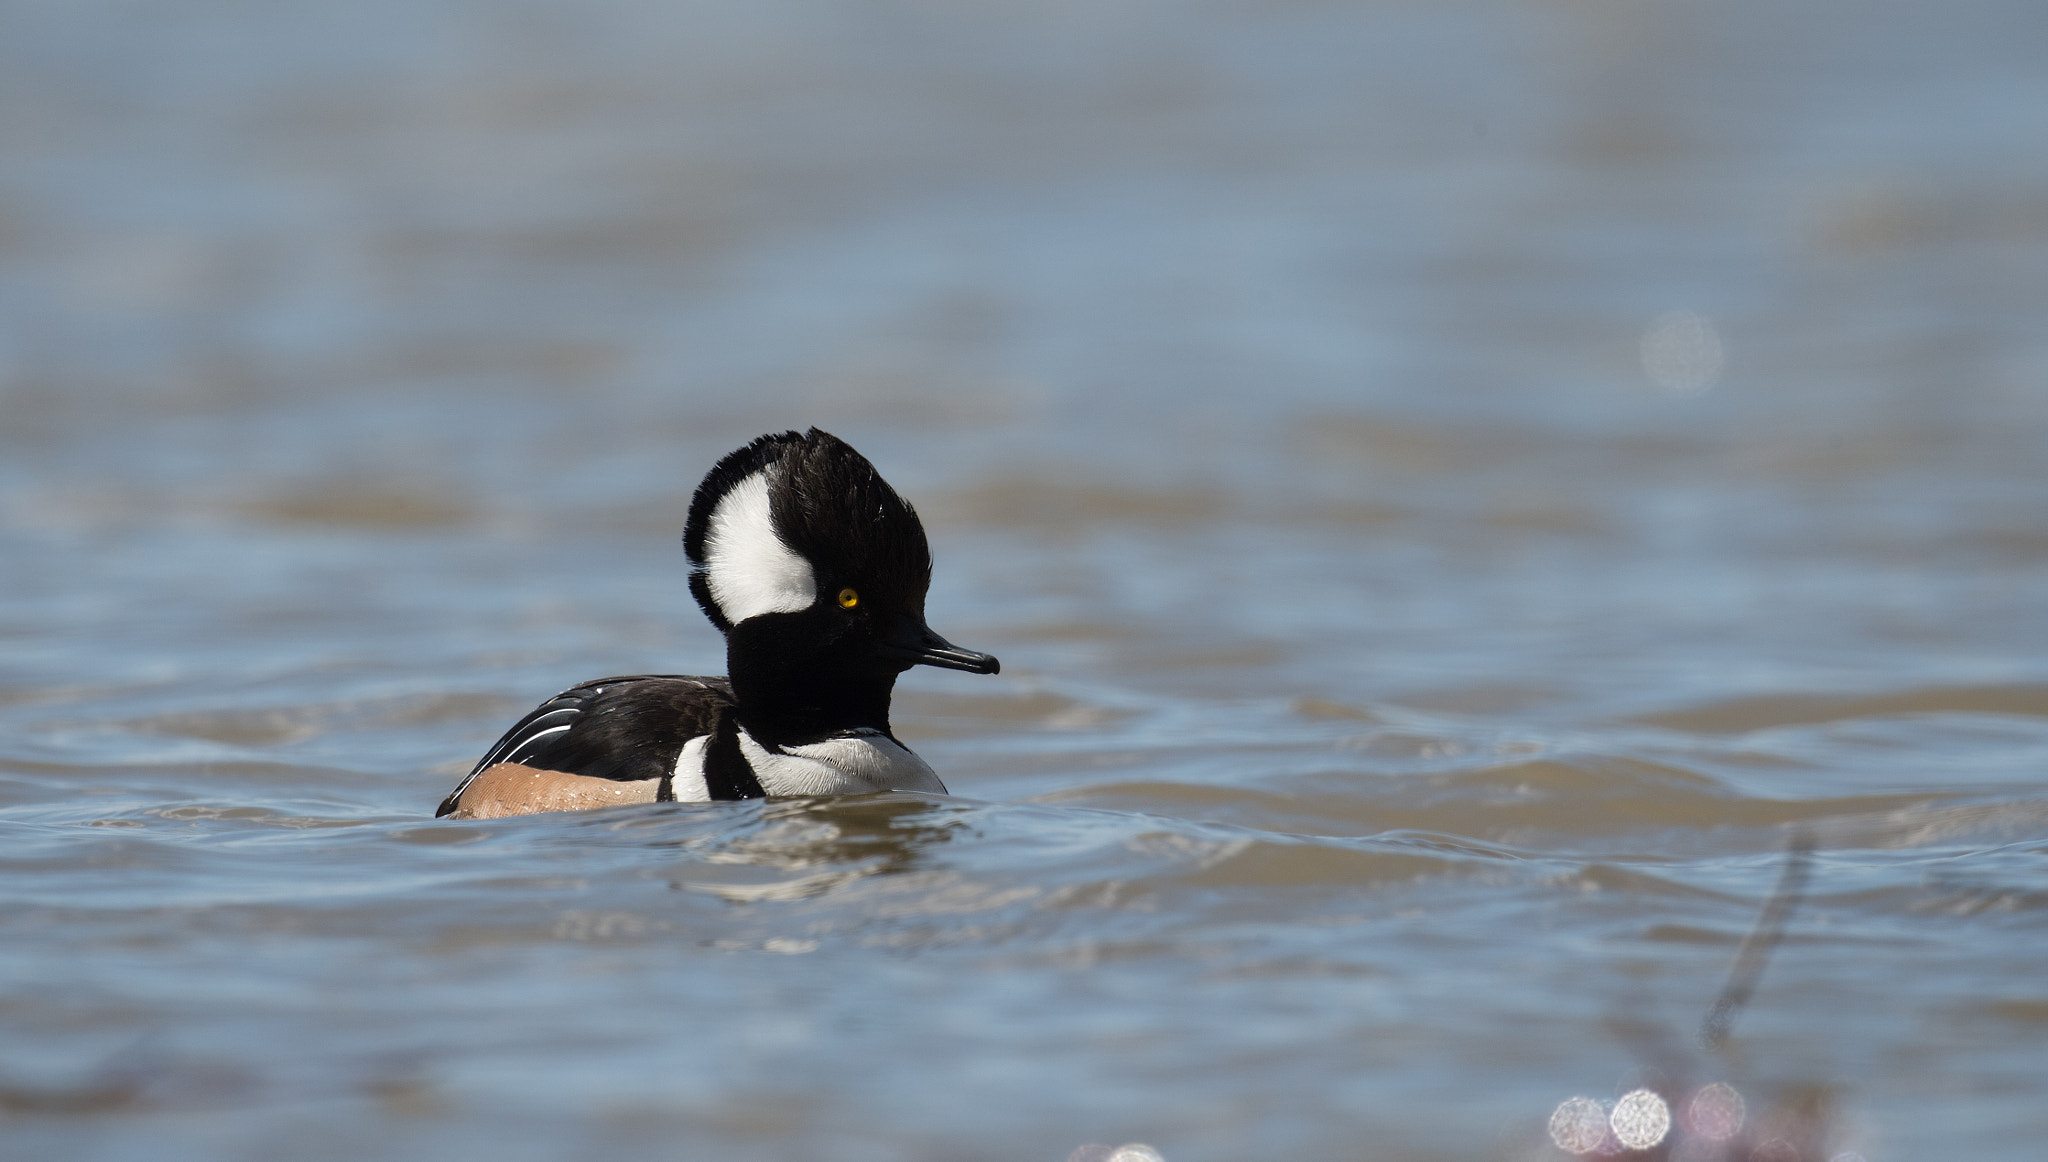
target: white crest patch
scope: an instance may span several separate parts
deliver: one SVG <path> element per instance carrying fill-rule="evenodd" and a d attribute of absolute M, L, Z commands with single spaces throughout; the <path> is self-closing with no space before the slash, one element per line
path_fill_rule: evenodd
<path fill-rule="evenodd" d="M 730 623 L 735 625 L 751 617 L 770 612 L 797 612 L 808 608 L 816 599 L 815 577 L 809 563 L 783 543 L 775 533 L 770 509 L 768 469 L 746 477 L 717 502 L 709 519 L 705 539 L 705 572 L 711 596 Z"/>

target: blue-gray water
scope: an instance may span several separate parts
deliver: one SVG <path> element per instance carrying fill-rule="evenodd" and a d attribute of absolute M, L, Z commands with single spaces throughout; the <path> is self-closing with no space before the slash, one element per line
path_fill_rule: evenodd
<path fill-rule="evenodd" d="M 701 1159 L 1060 1162 L 1085 1143 L 1149 1142 L 1168 1161 L 1562 1158 L 1547 1125 L 1566 1098 L 1726 1082 L 1746 1096 L 1750 1145 L 1887 1160 L 2038 1158 L 2048 1130 L 2048 13 L 2032 0 L 1868 4 L 1585 0 L 1358 4 L 8 3 L 0 23 L 0 1156 L 29 1159 Z M 431 808 L 510 720 L 568 683 L 619 672 L 717 672 L 721 645 L 686 595 L 678 534 L 688 491 L 718 455 L 762 431 L 819 424 L 854 442 L 924 511 L 937 556 L 932 625 L 1004 660 L 1003 675 L 911 674 L 896 721 L 957 797 L 676 806 L 452 825 Z M 1802 822 L 1820 841 L 1808 893 L 1723 1054 L 1693 1037 Z"/>

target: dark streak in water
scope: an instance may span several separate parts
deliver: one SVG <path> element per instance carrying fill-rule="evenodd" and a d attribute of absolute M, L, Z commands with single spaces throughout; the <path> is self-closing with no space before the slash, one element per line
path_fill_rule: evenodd
<path fill-rule="evenodd" d="M 1702 1022 L 1701 1037 L 1708 1047 L 1718 1050 L 1726 1046 L 1736 1017 L 1753 995 L 1771 955 L 1783 937 L 1789 921 L 1803 899 L 1816 840 L 1810 827 L 1795 828 L 1787 847 L 1783 870 L 1778 882 L 1756 922 L 1739 947 L 1727 980 Z"/>

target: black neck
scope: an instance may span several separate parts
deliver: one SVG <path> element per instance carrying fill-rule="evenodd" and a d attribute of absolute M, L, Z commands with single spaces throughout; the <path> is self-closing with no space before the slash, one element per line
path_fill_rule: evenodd
<path fill-rule="evenodd" d="M 797 745 L 862 729 L 890 732 L 889 711 L 896 671 L 876 664 L 872 651 L 849 642 L 820 644 L 808 613 L 759 616 L 737 626 L 728 636 L 728 668 L 740 722 L 757 742 L 773 747 Z"/>

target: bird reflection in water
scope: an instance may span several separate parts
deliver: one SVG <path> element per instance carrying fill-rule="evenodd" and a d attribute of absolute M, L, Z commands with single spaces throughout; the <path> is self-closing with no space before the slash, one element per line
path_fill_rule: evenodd
<path fill-rule="evenodd" d="M 1066 1162 L 1163 1162 L 1162 1155 L 1152 1147 L 1144 1144 L 1133 1143 L 1117 1147 L 1095 1144 L 1088 1144 L 1075 1149 Z"/>
<path fill-rule="evenodd" d="M 763 800 L 756 816 L 740 831 L 723 833 L 707 845 L 702 838 L 674 841 L 693 850 L 691 863 L 670 883 L 677 889 L 707 893 L 734 903 L 807 899 L 858 881 L 916 870 L 933 846 L 949 841 L 967 826 L 960 806 L 913 793 L 889 792 L 871 795 Z"/>

